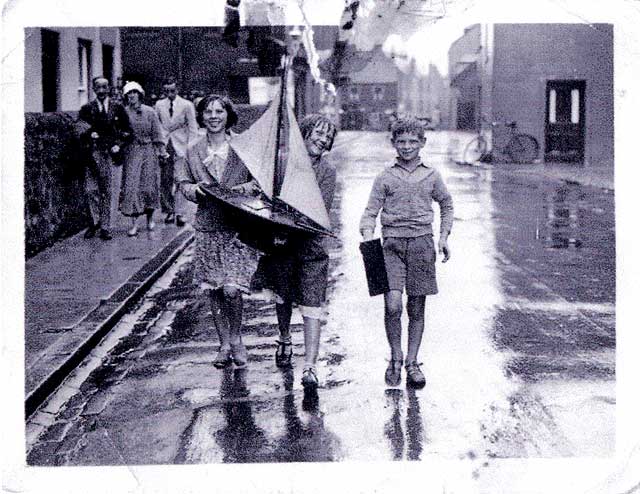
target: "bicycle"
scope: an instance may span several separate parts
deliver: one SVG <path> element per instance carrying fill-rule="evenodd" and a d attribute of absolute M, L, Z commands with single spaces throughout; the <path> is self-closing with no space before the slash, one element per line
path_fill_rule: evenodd
<path fill-rule="evenodd" d="M 503 125 L 510 129 L 508 139 L 505 145 L 497 148 L 498 152 L 509 157 L 512 162 L 517 164 L 532 163 L 537 159 L 539 151 L 539 145 L 537 140 L 533 136 L 522 133 L 517 133 L 517 121 L 505 122 L 488 122 L 482 117 L 482 121 L 488 123 L 493 127 Z M 479 161 L 491 161 L 492 157 L 492 150 L 488 150 L 488 144 L 486 139 L 481 133 L 465 146 L 462 157 L 465 164 L 473 164 Z"/>

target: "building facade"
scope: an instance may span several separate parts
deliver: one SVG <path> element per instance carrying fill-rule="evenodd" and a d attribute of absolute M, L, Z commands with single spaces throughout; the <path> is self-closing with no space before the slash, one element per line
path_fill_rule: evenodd
<path fill-rule="evenodd" d="M 480 130 L 481 110 L 483 102 L 483 89 L 487 90 L 482 84 L 481 78 L 488 68 L 486 55 L 488 48 L 482 39 L 486 37 L 487 27 L 480 24 L 476 24 L 466 28 L 462 37 L 455 41 L 451 46 L 448 52 L 450 88 L 450 98 L 449 117 L 452 128 L 460 130 Z"/>
<path fill-rule="evenodd" d="M 341 128 L 347 130 L 387 130 L 391 116 L 398 110 L 398 70 L 392 58 L 386 56 L 382 50 L 381 44 L 368 52 L 353 52 L 346 56 L 342 64 L 339 91 L 341 106 Z"/>
<path fill-rule="evenodd" d="M 283 47 L 275 40 L 286 40 L 291 28 L 284 26 L 246 26 L 240 28 L 233 38 L 226 35 L 224 27 L 122 27 L 123 78 L 140 82 L 150 95 L 161 96 L 163 80 L 170 75 L 178 81 L 181 93 L 188 97 L 193 93 L 206 94 L 210 93 L 227 94 L 237 105 L 258 106 L 266 104 L 276 87 Z M 292 102 L 298 116 L 317 111 L 325 104 L 322 92 L 312 78 L 304 49 L 295 57 L 288 85 L 294 88 Z M 337 26 L 314 26 L 314 38 L 317 49 L 328 57 L 337 39 Z"/>
<path fill-rule="evenodd" d="M 91 83 L 94 76 L 105 76 L 112 84 L 116 84 L 122 73 L 121 64 L 120 28 L 91 27 L 87 28 L 56 27 L 38 28 L 25 28 L 25 112 L 38 112 L 76 111 L 93 97 Z"/>
<path fill-rule="evenodd" d="M 451 118 L 456 128 L 480 130 L 482 118 L 490 122 L 518 122 L 518 131 L 534 136 L 540 145 L 540 157 L 548 162 L 584 163 L 589 166 L 613 166 L 614 151 L 613 96 L 613 26 L 608 24 L 496 24 L 471 26 L 451 47 L 449 55 L 452 95 Z M 491 135 L 494 149 L 500 149 L 509 139 L 509 129 L 504 126 L 495 126 Z M 505 160 L 499 153 L 495 158 Z"/>
<path fill-rule="evenodd" d="M 446 78 L 442 76 L 435 65 L 429 64 L 427 73 L 423 74 L 418 70 L 413 60 L 406 70 L 399 72 L 398 93 L 398 114 L 408 114 L 418 117 L 427 123 L 428 127 L 433 129 L 448 128 L 449 113 L 448 82 Z"/>

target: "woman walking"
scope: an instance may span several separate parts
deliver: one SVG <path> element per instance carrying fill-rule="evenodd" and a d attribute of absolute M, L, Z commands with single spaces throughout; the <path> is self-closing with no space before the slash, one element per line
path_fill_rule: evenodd
<path fill-rule="evenodd" d="M 276 294 L 276 310 L 280 335 L 278 340 L 275 360 L 277 367 L 291 367 L 292 343 L 290 328 L 293 303 L 297 304 L 303 317 L 305 356 L 302 378 L 302 386 L 308 390 L 315 390 L 318 385 L 316 366 L 319 350 L 321 324 L 328 280 L 329 256 L 322 236 L 317 235 L 299 239 L 291 240 L 277 253 L 264 256 L 260 262 L 260 268 L 256 274 L 256 288 L 266 288 Z M 327 118 L 317 113 L 305 117 L 300 123 L 300 129 L 327 212 L 331 209 L 336 185 L 336 170 L 322 155 L 331 149 L 337 132 L 335 125 Z"/>
<path fill-rule="evenodd" d="M 161 129 L 157 114 L 152 108 L 142 103 L 144 91 L 137 82 L 128 82 L 123 89 L 123 95 L 128 115 L 134 135 L 133 139 L 126 149 L 124 164 L 119 208 L 123 215 L 130 217 L 131 224 L 128 233 L 130 237 L 138 234 L 138 217 L 145 214 L 147 221 L 147 229 L 152 231 L 155 227 L 153 219 L 154 210 L 159 207 L 159 156 L 164 155 L 164 145 L 162 140 Z"/>
<path fill-rule="evenodd" d="M 233 362 L 239 368 L 247 365 L 247 352 L 241 337 L 243 306 L 242 293 L 248 293 L 251 279 L 257 267 L 258 253 L 240 241 L 236 232 L 231 226 L 225 213 L 205 197 L 199 185 L 215 184 L 252 194 L 259 190 L 245 166 L 229 145 L 229 130 L 237 121 L 237 115 L 230 100 L 223 96 L 209 95 L 200 100 L 196 110 L 198 123 L 207 133 L 188 147 L 185 158 L 179 160 L 177 166 L 177 181 L 181 191 L 187 199 L 198 204 L 195 220 L 195 257 L 194 280 L 200 287 L 208 292 L 214 321 L 220 342 L 220 350 L 214 361 L 216 368 L 223 368 Z"/>

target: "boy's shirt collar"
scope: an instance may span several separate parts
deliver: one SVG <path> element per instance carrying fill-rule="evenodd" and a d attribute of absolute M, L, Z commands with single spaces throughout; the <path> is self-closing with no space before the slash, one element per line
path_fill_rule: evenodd
<path fill-rule="evenodd" d="M 400 161 L 396 159 L 394 166 L 396 166 L 408 172 L 412 172 L 416 170 L 421 166 L 422 166 L 428 169 L 430 167 L 429 166 L 425 164 L 421 159 L 415 167 L 416 168 L 409 168 L 403 165 Z"/>

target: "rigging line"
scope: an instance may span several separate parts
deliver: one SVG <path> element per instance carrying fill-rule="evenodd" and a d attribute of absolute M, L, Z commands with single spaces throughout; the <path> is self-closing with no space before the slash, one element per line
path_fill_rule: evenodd
<path fill-rule="evenodd" d="M 33 32 L 25 36 L 25 38 L 19 41 L 11 48 L 3 54 L 1 62 L 4 64 L 8 58 L 12 55 L 14 51 L 18 49 L 20 46 L 25 45 L 26 41 L 32 37 L 35 33 Z"/>
<path fill-rule="evenodd" d="M 571 10 L 556 0 L 547 0 L 563 10 L 568 14 L 578 19 L 583 23 L 587 25 L 593 30 L 599 33 L 604 36 L 609 37 L 608 33 L 602 31 L 586 18 L 580 14 Z"/>

